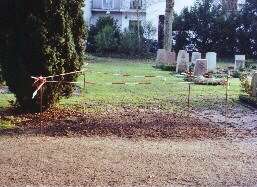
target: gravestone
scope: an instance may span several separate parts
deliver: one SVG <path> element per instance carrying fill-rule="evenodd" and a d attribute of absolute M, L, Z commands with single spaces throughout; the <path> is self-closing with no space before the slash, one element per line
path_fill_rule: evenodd
<path fill-rule="evenodd" d="M 166 52 L 166 59 L 167 57 L 166 63 L 169 64 L 176 64 L 176 53 L 174 52 Z"/>
<path fill-rule="evenodd" d="M 252 78 L 251 84 L 253 92 L 253 96 L 257 97 L 257 73 L 255 73 Z"/>
<path fill-rule="evenodd" d="M 192 54 L 191 63 L 195 64 L 197 59 L 201 59 L 201 53 L 199 52 L 193 52 Z"/>
<path fill-rule="evenodd" d="M 208 63 L 206 59 L 197 59 L 196 62 L 194 69 L 194 75 L 199 76 L 201 76 L 207 73 L 208 73 Z"/>
<path fill-rule="evenodd" d="M 240 68 L 245 68 L 245 55 L 235 55 L 235 68 L 234 69 L 236 70 Z"/>
<path fill-rule="evenodd" d="M 167 58 L 167 53 L 165 49 L 158 49 L 156 61 L 156 66 L 160 66 L 164 64 L 166 64 Z"/>
<path fill-rule="evenodd" d="M 217 70 L 216 71 L 217 57 L 217 53 L 213 52 L 207 52 L 206 54 L 206 58 L 208 65 L 207 64 L 208 68 L 208 71 L 213 71 L 215 74 Z"/>
<path fill-rule="evenodd" d="M 176 72 L 182 72 L 189 71 L 189 53 L 188 53 L 184 50 L 180 50 L 178 54 L 177 61 Z"/>

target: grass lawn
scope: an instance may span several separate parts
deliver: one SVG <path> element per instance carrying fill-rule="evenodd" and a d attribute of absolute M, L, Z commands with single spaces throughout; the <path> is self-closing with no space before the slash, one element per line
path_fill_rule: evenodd
<path fill-rule="evenodd" d="M 86 67 L 96 72 L 86 72 L 86 81 L 97 83 L 94 85 L 86 85 L 86 97 L 83 96 L 83 85 L 78 85 L 81 89 L 81 94 L 67 99 L 63 98 L 58 105 L 61 107 L 71 107 L 75 105 L 80 107 L 82 111 L 85 102 L 87 111 L 96 111 L 108 109 L 119 106 L 128 106 L 151 107 L 167 110 L 174 109 L 181 111 L 186 111 L 187 107 L 188 91 L 188 84 L 185 83 L 182 78 L 174 78 L 174 72 L 163 71 L 153 68 L 155 61 L 151 60 L 126 60 L 122 59 L 100 58 L 98 57 L 93 60 L 85 61 L 90 64 Z M 195 85 L 191 85 L 191 97 L 190 101 L 192 107 L 204 107 L 211 108 L 224 107 L 225 103 L 225 86 Z M 230 104 L 232 104 L 232 99 L 237 99 L 241 91 L 240 83 L 239 79 L 230 78 L 231 83 L 229 93 Z M 10 105 L 9 101 L 15 100 L 14 95 L 12 94 L 1 94 L 0 101 L 0 110 L 9 106 Z M 153 84 L 141 85 L 107 85 L 112 82 L 125 82 L 129 83 L 146 82 L 150 82 Z M 137 78 L 133 76 L 162 76 L 158 78 Z M 115 75 L 113 74 L 128 74 L 133 75 L 127 77 Z M 84 75 L 80 76 L 78 81 L 83 81 Z M 224 66 L 224 62 L 217 65 Z"/>
<path fill-rule="evenodd" d="M 174 109 L 184 111 L 187 109 L 188 88 L 188 84 L 185 83 L 182 78 L 176 78 L 173 76 L 174 72 L 163 71 L 153 68 L 155 61 L 126 60 L 105 58 L 98 58 L 86 62 L 90 64 L 86 67 L 96 72 L 86 72 L 86 81 L 97 83 L 94 85 L 86 85 L 86 96 L 84 100 L 83 95 L 61 100 L 60 105 L 73 104 L 77 104 L 82 106 L 85 101 L 86 103 L 86 108 L 90 111 L 106 109 L 112 108 L 118 106 L 125 106 L 154 107 L 166 110 Z M 225 86 L 191 85 L 191 107 L 206 107 L 210 108 L 223 107 L 225 104 L 225 95 L 226 91 Z M 232 99 L 237 99 L 240 93 L 241 88 L 239 79 L 230 78 L 231 83 L 229 92 L 230 104 Z M 153 84 L 145 85 L 109 85 L 105 83 L 111 83 L 112 82 L 125 82 L 129 83 L 144 82 L 150 82 Z M 137 78 L 133 76 L 149 76 L 147 75 L 162 76 L 159 78 Z M 127 74 L 134 75 L 128 77 L 120 76 L 114 74 Z M 83 76 L 81 76 L 78 81 L 83 81 Z M 83 90 L 83 85 L 79 87 Z"/>

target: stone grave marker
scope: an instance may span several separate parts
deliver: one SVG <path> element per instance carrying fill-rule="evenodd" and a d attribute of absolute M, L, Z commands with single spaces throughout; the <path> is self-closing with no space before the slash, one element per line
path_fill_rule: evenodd
<path fill-rule="evenodd" d="M 235 55 L 235 65 L 234 70 L 236 70 L 240 68 L 245 68 L 245 55 Z"/>
<path fill-rule="evenodd" d="M 213 52 L 207 52 L 206 54 L 206 58 L 208 65 L 207 64 L 208 68 L 208 71 L 213 71 L 215 74 L 217 70 L 216 71 L 217 57 L 217 53 Z"/>
<path fill-rule="evenodd" d="M 195 64 L 197 59 L 201 59 L 201 53 L 199 52 L 193 52 L 192 54 L 191 63 Z"/>
<path fill-rule="evenodd" d="M 207 73 L 208 73 L 208 63 L 206 59 L 197 59 L 196 62 L 194 69 L 194 75 L 199 76 L 201 76 Z"/>
<path fill-rule="evenodd" d="M 180 72 L 189 71 L 189 53 L 188 53 L 184 50 L 180 50 L 178 54 L 177 61 L 176 72 Z"/>
<path fill-rule="evenodd" d="M 176 53 L 174 52 L 166 52 L 166 56 L 167 58 L 166 63 L 169 64 L 176 64 Z"/>
<path fill-rule="evenodd" d="M 166 64 L 167 58 L 167 53 L 165 49 L 158 49 L 156 61 L 156 66 L 160 66 L 164 64 Z"/>
<path fill-rule="evenodd" d="M 251 84 L 253 92 L 253 96 L 257 97 L 257 73 L 254 73 L 253 77 L 252 78 Z"/>

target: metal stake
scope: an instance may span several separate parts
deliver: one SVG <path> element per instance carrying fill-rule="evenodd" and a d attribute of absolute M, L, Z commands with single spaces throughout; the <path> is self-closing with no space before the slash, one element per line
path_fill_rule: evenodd
<path fill-rule="evenodd" d="M 226 87 L 226 106 L 225 121 L 225 133 L 227 137 L 227 131 L 228 117 L 228 94 L 229 80 L 229 76 L 227 76 Z"/>
<path fill-rule="evenodd" d="M 190 112 L 190 97 L 191 87 L 191 83 L 189 83 L 188 94 L 188 112 Z"/>
<path fill-rule="evenodd" d="M 84 73 L 84 86 L 83 91 L 84 105 L 83 111 L 85 114 L 85 106 L 86 102 L 85 104 L 86 100 L 86 97 L 85 99 L 86 95 L 86 85 L 85 72 Z"/>
<path fill-rule="evenodd" d="M 43 90 L 42 92 L 43 87 L 43 85 L 40 89 L 40 132 L 42 135 L 42 106 L 43 94 Z"/>

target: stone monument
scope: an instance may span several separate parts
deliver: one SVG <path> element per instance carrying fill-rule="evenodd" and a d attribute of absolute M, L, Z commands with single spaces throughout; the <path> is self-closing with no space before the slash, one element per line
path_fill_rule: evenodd
<path fill-rule="evenodd" d="M 167 53 L 165 49 L 158 49 L 156 61 L 156 66 L 160 66 L 166 63 L 166 62 L 167 56 L 166 58 L 167 54 Z"/>
<path fill-rule="evenodd" d="M 166 59 L 167 57 L 166 62 L 168 64 L 176 64 L 176 53 L 174 52 L 166 52 Z"/>
<path fill-rule="evenodd" d="M 176 53 L 174 52 L 169 52 L 164 49 L 158 49 L 156 61 L 156 66 L 160 66 L 166 64 L 174 64 L 176 63 L 175 59 L 176 57 Z"/>
<path fill-rule="evenodd" d="M 201 53 L 199 52 L 193 52 L 192 54 L 191 63 L 195 64 L 197 59 L 201 59 Z"/>
<path fill-rule="evenodd" d="M 188 53 L 184 50 L 180 50 L 178 54 L 177 61 L 176 72 L 180 72 L 189 71 L 189 53 Z"/>
<path fill-rule="evenodd" d="M 207 52 L 206 54 L 206 58 L 208 65 L 207 64 L 208 68 L 208 71 L 213 71 L 215 74 L 217 70 L 216 71 L 217 57 L 217 53 L 213 52 Z"/>
<path fill-rule="evenodd" d="M 245 68 L 245 55 L 235 55 L 235 65 L 234 70 L 236 70 L 240 68 Z"/>
<path fill-rule="evenodd" d="M 194 69 L 194 75 L 199 76 L 206 75 L 204 74 L 208 73 L 208 63 L 206 59 L 197 59 L 196 62 Z"/>

